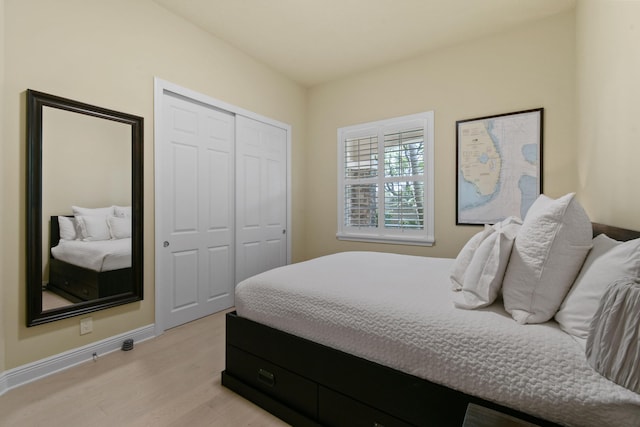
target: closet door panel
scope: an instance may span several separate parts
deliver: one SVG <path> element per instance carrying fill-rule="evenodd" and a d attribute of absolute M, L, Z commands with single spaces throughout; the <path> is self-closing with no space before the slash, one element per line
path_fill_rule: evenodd
<path fill-rule="evenodd" d="M 236 283 L 261 272 L 286 264 L 286 208 L 287 204 L 286 185 L 286 176 L 287 134 L 285 130 L 269 124 L 237 115 L 236 122 L 236 249 Z"/>
<path fill-rule="evenodd" d="M 288 163 L 289 127 L 171 84 L 162 83 L 162 91 L 156 93 L 155 125 L 156 273 L 156 325 L 162 331 L 233 306 L 235 284 L 248 277 L 287 263 Z"/>
<path fill-rule="evenodd" d="M 234 166 L 234 144 L 235 134 L 234 115 L 181 97 L 165 94 L 163 110 L 163 139 L 160 149 L 160 167 L 163 172 L 160 186 L 161 212 L 158 216 L 160 231 L 160 267 L 156 282 L 162 293 L 160 309 L 166 314 L 165 327 L 170 328 L 233 306 L 234 274 Z"/>

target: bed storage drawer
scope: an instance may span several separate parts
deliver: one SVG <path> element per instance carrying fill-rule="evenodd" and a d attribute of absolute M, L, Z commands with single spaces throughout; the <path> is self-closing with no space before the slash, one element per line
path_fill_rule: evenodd
<path fill-rule="evenodd" d="M 61 290 L 82 301 L 94 299 L 99 297 L 99 289 L 97 281 L 97 273 L 92 271 L 80 268 L 60 261 L 52 258 L 50 261 L 49 286 Z"/>
<path fill-rule="evenodd" d="M 63 290 L 83 300 L 89 300 L 93 299 L 98 298 L 98 290 L 95 284 L 86 283 L 71 279 L 67 279 L 57 283 L 57 286 Z"/>
<path fill-rule="evenodd" d="M 322 425 L 337 427 L 410 427 L 411 425 L 392 416 L 369 406 L 352 399 L 342 394 L 320 387 L 319 390 L 319 420 Z"/>
<path fill-rule="evenodd" d="M 250 354 L 232 346 L 226 346 L 226 372 L 249 385 L 297 410 L 301 413 L 316 420 L 317 414 L 318 388 L 317 384 L 278 366 Z"/>
<path fill-rule="evenodd" d="M 91 300 L 99 297 L 99 291 L 97 283 L 89 278 L 71 274 L 62 267 L 56 266 L 57 267 L 50 270 L 49 282 L 48 287 L 55 291 L 57 289 L 71 295 L 81 301 Z"/>

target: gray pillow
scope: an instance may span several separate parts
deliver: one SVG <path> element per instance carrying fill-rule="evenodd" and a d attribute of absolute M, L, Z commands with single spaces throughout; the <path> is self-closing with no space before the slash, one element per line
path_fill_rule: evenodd
<path fill-rule="evenodd" d="M 592 319 L 586 346 L 586 354 L 588 362 L 597 372 L 612 381 L 636 393 L 640 393 L 640 278 L 625 278 L 612 283 L 604 293 L 597 311 Z"/>

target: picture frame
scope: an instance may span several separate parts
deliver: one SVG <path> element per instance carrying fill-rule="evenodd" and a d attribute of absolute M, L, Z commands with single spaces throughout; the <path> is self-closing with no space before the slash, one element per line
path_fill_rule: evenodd
<path fill-rule="evenodd" d="M 456 225 L 473 225 L 494 224 L 510 216 L 524 218 L 529 208 L 542 192 L 543 176 L 543 107 L 515 112 L 456 121 Z"/>

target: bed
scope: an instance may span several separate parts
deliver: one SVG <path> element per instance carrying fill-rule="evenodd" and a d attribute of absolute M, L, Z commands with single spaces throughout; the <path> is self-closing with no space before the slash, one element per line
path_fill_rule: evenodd
<path fill-rule="evenodd" d="M 95 241 L 65 240 L 60 238 L 59 216 L 50 216 L 50 244 L 49 277 L 46 289 L 51 291 L 73 302 L 80 302 L 130 292 L 132 288 L 131 250 L 131 237 Z"/>
<path fill-rule="evenodd" d="M 428 426 L 515 425 L 640 426 L 640 395 L 605 378 L 586 364 L 584 343 L 560 329 L 555 321 L 523 326 L 513 320 L 500 301 L 478 310 L 459 310 L 452 305 L 448 276 L 454 260 L 368 252 L 349 252 L 331 255 L 265 272 L 240 283 L 236 290 L 236 311 L 226 315 L 226 368 L 222 374 L 222 384 L 295 426 Z M 593 223 L 593 236 L 605 233 L 616 240 L 628 240 L 640 237 L 638 232 Z M 474 425 L 468 408 L 483 408 L 497 414 L 499 421 Z"/>

